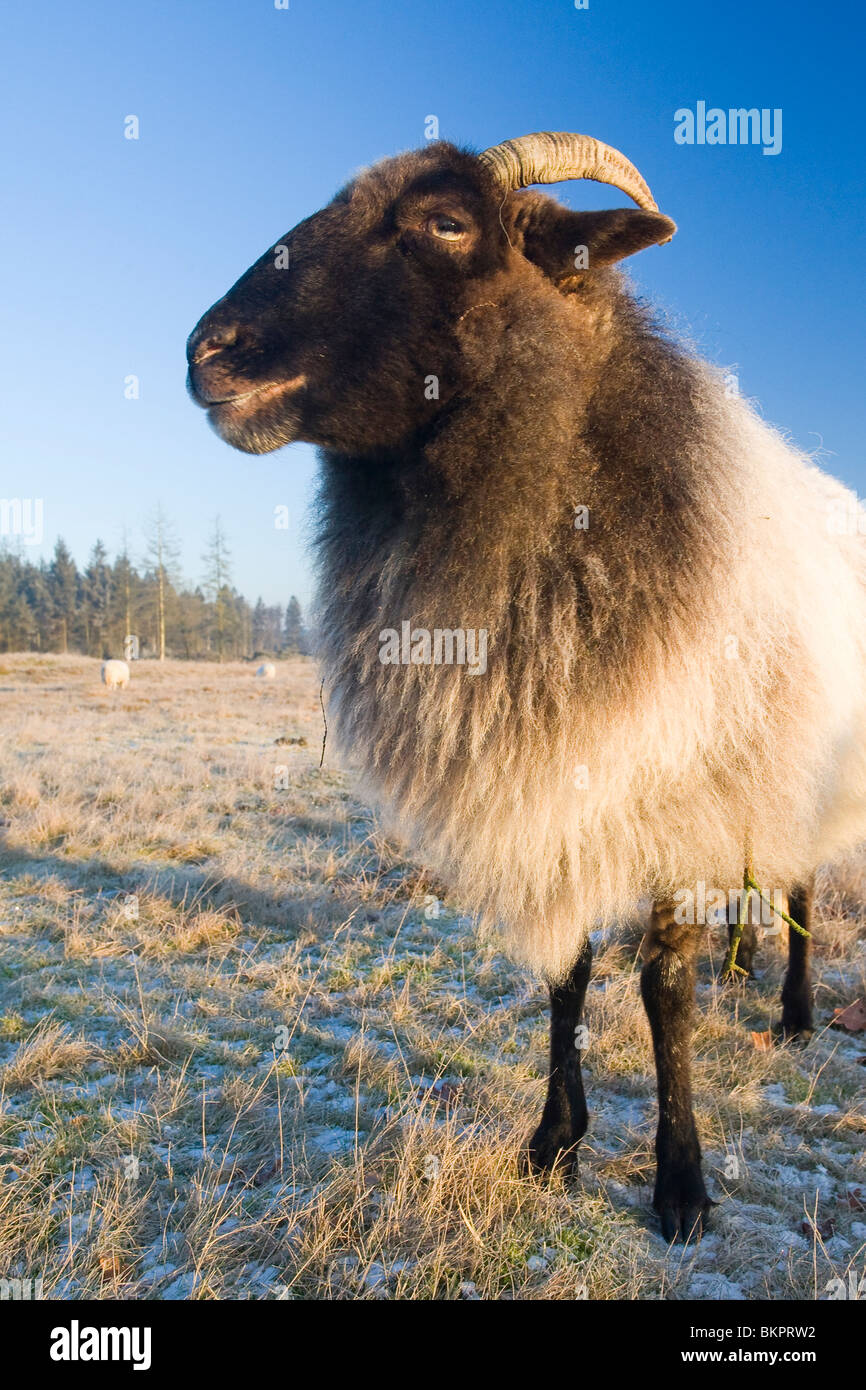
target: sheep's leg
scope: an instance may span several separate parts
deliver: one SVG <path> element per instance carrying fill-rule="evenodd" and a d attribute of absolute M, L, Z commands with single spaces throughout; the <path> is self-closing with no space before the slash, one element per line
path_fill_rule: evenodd
<path fill-rule="evenodd" d="M 550 988 L 551 1027 L 550 1032 L 550 1059 L 548 1089 L 541 1122 L 529 1141 L 524 1154 L 524 1166 L 534 1172 L 549 1172 L 558 1164 L 566 1171 L 574 1166 L 575 1150 L 587 1127 L 587 1109 L 581 1072 L 580 1038 L 576 1036 L 591 970 L 592 950 L 588 940 L 567 979 L 561 986 Z"/>
<path fill-rule="evenodd" d="M 694 960 L 699 939 L 696 927 L 676 923 L 673 905 L 657 903 L 653 907 L 651 923 L 642 948 L 645 962 L 641 975 L 641 991 L 651 1030 L 657 1070 L 659 1118 L 656 1142 L 657 1172 L 653 1205 L 661 1220 L 662 1232 L 666 1240 L 699 1238 L 710 1206 L 701 1170 L 701 1153 L 692 1108 L 690 1065 L 692 1018 L 694 995 Z"/>
<path fill-rule="evenodd" d="M 811 936 L 805 937 L 789 927 L 788 965 L 782 988 L 782 1012 L 781 1029 L 784 1037 L 807 1040 L 813 1029 L 813 1007 L 810 962 Z M 812 932 L 814 879 L 807 884 L 795 886 L 789 894 L 789 916 L 807 931 Z"/>

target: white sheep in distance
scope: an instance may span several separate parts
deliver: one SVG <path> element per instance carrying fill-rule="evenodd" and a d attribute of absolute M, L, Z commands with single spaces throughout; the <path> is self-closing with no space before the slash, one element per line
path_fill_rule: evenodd
<path fill-rule="evenodd" d="M 256 677 L 265 680 L 273 680 L 276 676 L 276 669 L 274 663 L 263 663 L 257 669 L 255 673 Z"/>
<path fill-rule="evenodd" d="M 110 690 L 125 688 L 130 679 L 130 670 L 128 665 L 125 661 L 117 659 L 110 659 L 103 662 L 101 668 L 101 681 Z"/>
<path fill-rule="evenodd" d="M 666 1239 L 698 1233 L 709 1209 L 689 1082 L 695 959 L 707 918 L 693 904 L 707 884 L 728 896 L 742 887 L 747 853 L 763 888 L 789 892 L 791 918 L 810 929 L 814 869 L 866 839 L 866 545 L 858 500 L 804 457 L 637 303 L 614 263 L 675 233 L 636 168 L 620 153 L 587 136 L 547 132 L 505 142 L 478 156 L 441 141 L 364 170 L 325 207 L 278 240 L 291 245 L 292 274 L 275 267 L 272 246 L 204 316 L 188 341 L 191 393 L 225 441 L 256 455 L 299 439 L 320 446 L 321 482 L 317 511 L 319 650 L 336 741 L 365 772 L 367 789 L 453 895 L 549 984 L 552 1020 L 548 1099 L 525 1156 L 531 1170 L 571 1164 L 587 1123 L 578 1036 L 591 965 L 591 930 L 628 919 L 642 896 L 654 902 L 640 983 L 655 1050 L 659 1100 L 655 1204 Z M 780 1024 L 786 1038 L 807 1037 L 813 1019 L 807 938 L 791 930 Z M 590 211 L 563 207 L 530 186 L 585 177 L 617 186 L 639 206 Z M 484 635 L 484 673 L 464 654 Z M 747 969 L 754 942 L 743 937 L 740 961 Z"/>

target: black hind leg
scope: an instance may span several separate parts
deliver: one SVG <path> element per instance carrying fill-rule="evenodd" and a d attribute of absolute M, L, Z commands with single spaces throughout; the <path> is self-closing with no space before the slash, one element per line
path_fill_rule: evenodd
<path fill-rule="evenodd" d="M 652 1034 L 658 1081 L 659 1119 L 656 1142 L 657 1172 L 653 1206 L 659 1216 L 665 1240 L 699 1238 L 711 1207 L 702 1176 L 701 1153 L 692 1107 L 690 1057 L 695 976 L 694 963 L 699 937 L 697 928 L 678 924 L 673 906 L 657 902 L 653 907 L 651 924 L 643 945 L 644 964 L 641 975 L 641 991 Z"/>
<path fill-rule="evenodd" d="M 591 970 L 592 950 L 588 941 L 566 981 L 560 986 L 550 988 L 551 1029 L 548 1091 L 541 1121 L 528 1143 L 523 1158 L 524 1167 L 534 1172 L 550 1172 L 557 1164 L 567 1171 L 575 1163 L 575 1150 L 587 1127 L 587 1110 L 581 1072 L 580 1037 L 576 1036 Z"/>
<path fill-rule="evenodd" d="M 782 988 L 782 1008 L 781 1031 L 785 1038 L 807 1040 L 813 1030 L 813 1002 L 811 976 L 811 936 L 805 937 L 789 927 L 788 965 Z M 789 895 L 789 914 L 795 922 L 811 933 L 813 929 L 813 911 L 814 879 L 807 884 L 796 886 Z"/>

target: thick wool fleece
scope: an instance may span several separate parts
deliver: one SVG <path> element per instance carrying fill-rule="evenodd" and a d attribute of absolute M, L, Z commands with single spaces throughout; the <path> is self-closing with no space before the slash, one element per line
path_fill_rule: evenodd
<path fill-rule="evenodd" d="M 741 400 L 728 398 L 722 377 L 665 339 L 628 295 L 617 272 L 604 271 L 590 294 L 552 296 L 540 270 L 527 262 L 506 291 L 468 312 L 458 327 L 461 353 L 477 380 L 471 398 L 453 400 L 434 428 L 400 451 L 360 457 L 325 453 L 319 522 L 320 612 L 326 685 L 337 736 L 391 823 L 515 956 L 552 980 L 567 972 L 591 929 L 629 914 L 641 896 L 665 897 L 701 882 L 728 890 L 740 884 L 748 836 L 756 874 L 765 886 L 786 888 L 866 836 L 866 544 L 857 531 L 857 500 L 790 447 Z M 407 621 L 413 629 L 487 629 L 486 673 L 453 664 L 382 665 L 380 633 Z"/>

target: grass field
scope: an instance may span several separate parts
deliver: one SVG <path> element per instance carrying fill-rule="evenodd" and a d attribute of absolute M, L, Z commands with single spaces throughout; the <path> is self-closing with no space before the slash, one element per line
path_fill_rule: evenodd
<path fill-rule="evenodd" d="M 711 1193 L 720 1204 L 700 1246 L 665 1248 L 650 1207 L 655 1119 L 654 1068 L 638 987 L 635 928 L 599 942 L 587 1009 L 590 1125 L 576 1182 L 544 1184 L 518 1177 L 516 1154 L 541 1111 L 547 1048 L 544 990 L 475 937 L 472 923 L 398 846 L 386 841 L 329 746 L 320 772 L 322 721 L 314 666 L 303 659 L 279 663 L 275 682 L 256 681 L 251 666 L 138 663 L 126 692 L 104 691 L 97 662 L 79 657 L 0 656 L 0 1279 L 40 1279 L 47 1298 L 459 1298 L 752 1299 L 829 1298 L 835 1279 L 866 1273 L 865 1036 L 828 1027 L 834 1008 L 866 994 L 866 873 L 857 863 L 823 880 L 816 942 L 817 1034 L 807 1049 L 758 1050 L 751 1040 L 777 1017 L 782 957 L 770 941 L 760 955 L 756 984 L 722 987 L 723 931 L 706 929 L 699 969 L 694 1097 Z"/>

